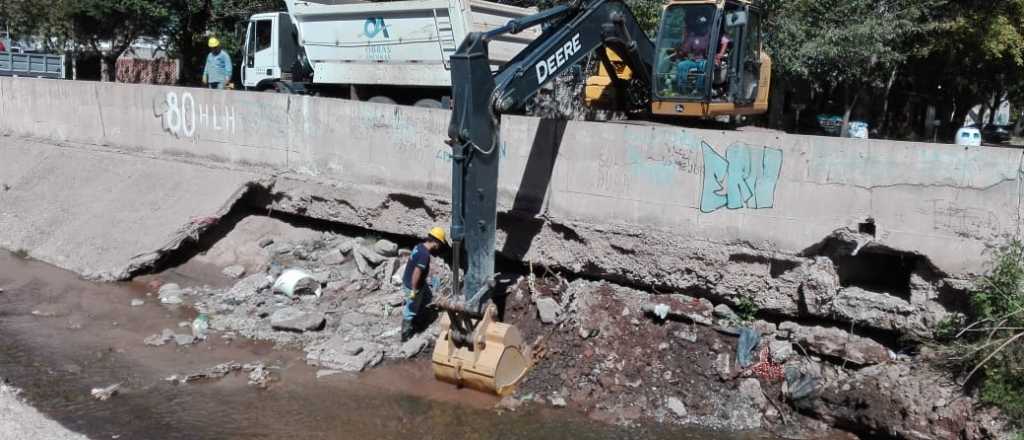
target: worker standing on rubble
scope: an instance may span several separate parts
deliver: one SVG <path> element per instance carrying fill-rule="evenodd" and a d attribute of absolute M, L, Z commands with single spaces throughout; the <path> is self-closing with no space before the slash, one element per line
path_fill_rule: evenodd
<path fill-rule="evenodd" d="M 411 338 L 415 331 L 415 318 L 432 299 L 432 293 L 427 280 L 430 270 L 431 257 L 438 254 L 447 245 L 444 228 L 435 227 L 430 230 L 426 239 L 415 247 L 405 267 L 403 278 L 403 290 L 405 294 L 403 309 L 403 319 L 401 331 L 401 341 L 404 342 Z"/>
<path fill-rule="evenodd" d="M 221 50 L 219 39 L 211 36 L 208 41 L 208 45 L 211 51 L 208 55 L 203 74 L 203 83 L 208 85 L 210 89 L 223 89 L 230 84 L 233 72 L 231 60 L 227 53 Z"/>

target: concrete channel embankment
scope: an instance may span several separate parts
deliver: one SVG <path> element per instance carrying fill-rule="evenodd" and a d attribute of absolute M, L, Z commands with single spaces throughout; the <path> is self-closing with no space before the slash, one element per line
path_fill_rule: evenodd
<path fill-rule="evenodd" d="M 502 119 L 499 249 L 509 257 L 635 284 L 681 290 L 734 304 L 742 298 L 752 299 L 764 311 L 787 316 L 809 308 L 811 314 L 849 288 L 845 300 L 881 311 L 847 313 L 849 320 L 864 320 L 865 313 L 887 315 L 883 329 L 910 326 L 922 334 L 949 302 L 966 277 L 983 271 L 988 247 L 1022 235 L 1022 150 L 792 135 L 770 132 L 729 132 L 627 124 L 549 121 L 511 116 Z M 448 222 L 451 161 L 445 142 L 449 112 L 300 96 L 84 82 L 0 78 L 0 131 L 3 135 L 4 228 L 0 243 L 81 273 L 127 274 L 131 256 L 165 247 L 193 217 L 217 213 L 245 183 L 266 176 L 271 209 L 398 234 L 417 235 L 429 225 Z M 78 235 L 98 234 L 87 252 L 113 252 L 102 259 L 86 258 L 75 242 L 58 240 L 64 227 Z M 906 256 L 896 276 L 874 279 L 864 272 Z M 62 214 L 68 219 L 122 227 L 96 229 L 59 220 Z M 751 286 L 750 279 L 769 274 L 767 285 Z M 138 246 L 115 251 L 117 239 Z M 813 283 L 811 299 L 797 292 Z M 124 224 L 126 215 L 139 220 L 136 225 Z M 852 232 L 837 241 L 835 231 Z"/>
<path fill-rule="evenodd" d="M 824 356 L 823 365 L 862 349 L 873 354 L 869 363 L 899 370 L 900 339 L 929 340 L 937 324 L 960 310 L 972 276 L 985 270 L 988 248 L 1022 236 L 1024 173 L 1022 150 L 792 135 L 762 131 L 730 132 L 615 123 L 563 122 L 508 115 L 502 123 L 498 248 L 508 258 L 544 265 L 586 278 L 612 280 L 638 304 L 650 302 L 637 296 L 661 291 L 649 301 L 700 301 L 710 323 L 711 306 L 722 304 L 753 311 L 782 344 L 804 344 Z M 0 77 L 0 245 L 98 279 L 119 279 L 152 265 L 201 233 L 236 204 L 415 237 L 429 226 L 449 222 L 451 161 L 446 143 L 449 112 L 302 96 Z M 837 425 L 862 423 L 865 413 L 824 409 L 819 418 Z M 860 377 L 842 362 L 830 384 Z M 873 424 L 894 429 L 886 409 Z M 930 419 L 939 409 L 920 410 L 920 420 Z"/>

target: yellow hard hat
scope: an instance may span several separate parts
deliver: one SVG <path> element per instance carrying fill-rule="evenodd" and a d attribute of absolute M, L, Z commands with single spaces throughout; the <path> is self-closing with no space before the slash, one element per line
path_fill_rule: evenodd
<path fill-rule="evenodd" d="M 215 48 L 220 46 L 220 41 L 215 37 L 210 37 L 208 41 L 208 44 L 209 48 Z"/>
<path fill-rule="evenodd" d="M 444 229 L 440 227 L 434 227 L 429 231 L 428 235 L 433 238 L 436 239 L 442 243 L 447 243 L 446 238 L 446 234 Z"/>

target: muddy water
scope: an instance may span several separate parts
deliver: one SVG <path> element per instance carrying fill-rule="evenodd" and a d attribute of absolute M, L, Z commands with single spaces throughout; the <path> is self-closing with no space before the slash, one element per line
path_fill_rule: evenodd
<path fill-rule="evenodd" d="M 456 438 L 479 439 L 579 438 L 586 439 L 653 438 L 692 439 L 769 439 L 763 434 L 720 434 L 653 426 L 622 428 L 599 424 L 570 409 L 554 409 L 532 405 L 509 414 L 493 410 L 496 398 L 467 390 L 458 390 L 432 380 L 426 360 L 390 364 L 361 375 L 337 375 L 316 379 L 314 369 L 303 364 L 302 352 L 276 349 L 265 343 L 211 337 L 208 341 L 188 347 L 143 345 L 142 339 L 167 327 L 184 334 L 189 330 L 177 326 L 195 315 L 190 309 L 161 306 L 142 283 L 97 284 L 81 281 L 72 274 L 38 262 L 22 260 L 0 251 L 0 353 L 0 375 L 22 389 L 30 403 L 65 426 L 96 439 L 225 439 Z M 199 370 L 227 361 L 245 362 L 260 361 L 276 366 L 279 379 L 266 389 L 249 386 L 243 372 L 223 379 L 177 386 L 163 379 L 171 375 Z M 104 403 L 90 398 L 90 388 L 120 383 L 122 392 Z M 145 306 L 130 307 L 132 298 L 145 299 Z"/>

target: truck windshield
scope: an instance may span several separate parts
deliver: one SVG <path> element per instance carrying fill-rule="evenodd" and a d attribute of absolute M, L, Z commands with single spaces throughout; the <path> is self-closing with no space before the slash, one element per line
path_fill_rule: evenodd
<path fill-rule="evenodd" d="M 667 7 L 663 15 L 660 30 L 657 37 L 656 54 L 656 66 L 654 90 L 657 97 L 666 98 L 698 99 L 703 98 L 707 58 L 718 46 L 710 41 L 714 26 L 715 9 L 713 5 L 703 4 L 701 5 L 674 5 Z"/>

